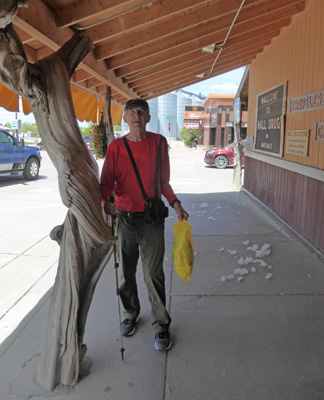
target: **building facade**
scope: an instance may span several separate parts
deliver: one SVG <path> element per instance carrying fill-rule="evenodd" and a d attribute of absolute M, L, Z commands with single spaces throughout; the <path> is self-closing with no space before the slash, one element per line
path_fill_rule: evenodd
<path fill-rule="evenodd" d="M 248 145 L 245 157 L 244 187 L 286 222 L 320 252 L 324 254 L 324 214 L 323 209 L 324 189 L 324 76 L 322 69 L 324 62 L 323 42 L 324 34 L 324 0 L 314 0 L 308 2 L 304 10 L 292 19 L 291 24 L 249 65 L 248 110 L 248 128 L 247 133 Z"/>
<path fill-rule="evenodd" d="M 204 149 L 217 148 L 222 148 L 234 142 L 234 110 L 233 105 L 235 94 L 210 94 L 207 99 L 203 104 L 205 111 L 203 127 L 203 137 L 199 144 L 203 146 Z M 242 112 L 241 139 L 245 139 L 246 135 L 247 117 L 247 112 Z"/>

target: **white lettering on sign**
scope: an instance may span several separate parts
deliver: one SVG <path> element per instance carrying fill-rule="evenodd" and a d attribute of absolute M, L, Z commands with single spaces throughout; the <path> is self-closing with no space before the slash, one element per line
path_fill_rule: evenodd
<path fill-rule="evenodd" d="M 272 150 L 272 148 L 273 146 L 271 142 L 269 143 L 263 143 L 265 142 L 261 143 L 261 148 L 263 149 Z"/>
<path fill-rule="evenodd" d="M 262 97 L 261 98 L 261 104 L 265 104 L 273 101 L 278 99 L 278 92 L 279 94 L 278 90 L 275 91 L 266 95 Z"/>
<path fill-rule="evenodd" d="M 270 118 L 268 121 L 268 129 L 271 130 L 276 129 L 280 129 L 280 117 L 276 117 L 278 118 Z"/>
<path fill-rule="evenodd" d="M 320 90 L 322 91 L 315 92 L 291 99 L 290 102 L 289 112 L 292 113 L 311 111 L 313 110 L 320 109 L 324 108 L 324 90 Z"/>
<path fill-rule="evenodd" d="M 286 136 L 285 147 L 285 151 L 286 153 L 299 155 L 306 156 L 308 155 L 309 133 L 309 130 L 288 130 Z"/>

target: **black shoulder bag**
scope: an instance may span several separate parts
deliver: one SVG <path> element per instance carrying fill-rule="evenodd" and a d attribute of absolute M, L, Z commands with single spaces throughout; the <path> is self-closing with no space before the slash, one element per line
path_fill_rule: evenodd
<path fill-rule="evenodd" d="M 126 138 L 124 135 L 123 140 L 125 145 L 132 163 L 143 197 L 145 201 L 144 215 L 144 219 L 146 223 L 155 224 L 155 225 L 164 224 L 166 216 L 168 218 L 168 207 L 166 207 L 163 201 L 159 198 L 159 194 L 158 175 L 161 164 L 162 152 L 162 145 L 163 137 L 161 136 L 159 143 L 157 160 L 156 163 L 155 175 L 154 184 L 154 198 L 148 199 L 141 180 L 135 161 L 128 143 Z"/>

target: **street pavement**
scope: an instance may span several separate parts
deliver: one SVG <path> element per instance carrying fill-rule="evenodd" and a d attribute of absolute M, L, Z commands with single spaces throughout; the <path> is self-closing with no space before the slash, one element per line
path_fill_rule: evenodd
<path fill-rule="evenodd" d="M 176 219 L 172 209 L 166 222 L 165 235 L 166 239 L 165 268 L 168 307 L 173 320 L 171 327 L 172 349 L 166 353 L 154 350 L 154 332 L 151 326 L 150 309 L 140 264 L 138 272 L 138 283 L 142 309 L 141 318 L 134 336 L 123 339 L 125 360 L 121 361 L 119 328 L 113 264 L 110 260 L 98 284 L 88 316 L 84 341 L 88 347 L 81 378 L 75 388 L 59 387 L 48 393 L 34 382 L 46 324 L 51 288 L 55 277 L 59 248 L 48 237 L 49 231 L 63 220 L 66 211 L 59 201 L 58 195 L 45 177 L 36 184 L 19 182 L 18 192 L 24 213 L 16 204 L 10 213 L 4 211 L 15 203 L 13 184 L 0 182 L 1 199 L 0 300 L 0 400 L 36 399 L 79 400 L 215 400 L 314 400 L 324 399 L 323 323 L 324 319 L 324 272 L 323 263 L 310 246 L 301 241 L 284 223 L 273 216 L 245 191 L 233 191 L 232 186 L 232 168 L 221 170 L 204 166 L 202 151 L 184 148 L 181 142 L 172 142 L 170 153 L 172 186 L 188 212 L 195 252 L 194 268 L 190 281 L 183 282 L 174 270 L 172 263 L 173 229 Z M 47 192 L 51 199 L 39 217 L 35 207 L 45 205 L 39 198 Z M 19 226 L 20 235 L 10 227 Z M 30 219 L 33 224 L 26 228 L 26 221 Z M 28 202 L 24 200 L 25 189 Z"/>

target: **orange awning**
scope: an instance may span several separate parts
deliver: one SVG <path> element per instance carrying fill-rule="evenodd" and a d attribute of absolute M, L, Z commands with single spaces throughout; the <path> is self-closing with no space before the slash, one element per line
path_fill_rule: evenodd
<path fill-rule="evenodd" d="M 96 123 L 100 121 L 101 116 L 101 112 L 104 106 L 104 101 L 73 87 L 71 87 L 71 92 L 77 119 L 81 121 L 91 122 Z M 14 93 L 1 84 L 0 85 L 0 106 L 11 112 L 19 112 L 19 104 L 18 95 Z M 122 108 L 112 105 L 111 106 L 111 111 L 112 123 L 115 125 L 120 125 L 123 111 Z M 22 112 L 26 115 L 32 112 L 27 101 L 22 97 Z"/>
<path fill-rule="evenodd" d="M 0 106 L 11 112 L 18 112 L 19 110 L 19 103 L 18 96 L 14 93 L 1 84 L 0 85 Z"/>

